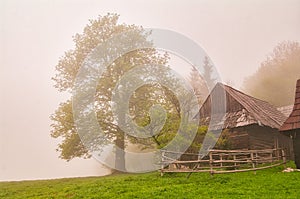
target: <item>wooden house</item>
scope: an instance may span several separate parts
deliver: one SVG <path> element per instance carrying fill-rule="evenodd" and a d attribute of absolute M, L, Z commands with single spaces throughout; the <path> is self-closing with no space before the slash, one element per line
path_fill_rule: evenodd
<path fill-rule="evenodd" d="M 281 132 L 288 137 L 290 137 L 293 141 L 293 143 L 294 157 L 297 168 L 300 169 L 300 78 L 297 82 L 296 87 L 295 101 L 292 112 L 291 113 L 280 129 Z"/>
<path fill-rule="evenodd" d="M 279 133 L 279 129 L 286 119 L 286 116 L 279 111 L 273 106 L 267 102 L 255 98 L 224 84 L 218 83 L 211 92 L 203 104 L 197 116 L 200 117 L 200 125 L 206 125 L 210 124 L 210 131 L 219 130 L 223 130 L 227 129 L 228 134 L 228 138 L 231 144 L 231 149 L 262 149 L 285 148 L 290 149 L 292 145 L 292 141 L 290 138 Z M 211 122 L 211 118 L 218 118 L 219 122 Z M 293 151 L 289 150 L 287 154 L 292 156 Z M 212 108 L 212 101 L 214 105 Z M 212 109 L 214 113 L 212 115 Z"/>

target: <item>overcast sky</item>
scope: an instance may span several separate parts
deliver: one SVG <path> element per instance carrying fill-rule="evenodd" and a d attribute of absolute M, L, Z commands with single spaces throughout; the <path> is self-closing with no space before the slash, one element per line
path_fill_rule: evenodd
<path fill-rule="evenodd" d="M 12 0 L 0 0 L 0 149 L 0 180 L 13 180 L 95 175 L 104 175 L 108 171 L 94 160 L 86 160 L 76 159 L 68 163 L 59 159 L 55 149 L 58 142 L 50 137 L 50 122 L 49 117 L 55 110 L 60 102 L 66 100 L 67 95 L 59 92 L 54 88 L 51 79 L 54 75 L 54 68 L 59 58 L 67 50 L 73 47 L 72 36 L 76 33 L 81 32 L 90 19 L 111 12 L 120 14 L 120 21 L 129 24 L 134 24 L 149 28 L 160 28 L 169 29 L 185 35 L 202 46 L 217 68 L 222 79 L 226 82 L 231 82 L 236 88 L 240 88 L 245 77 L 254 73 L 260 64 L 279 42 L 286 40 L 300 41 L 300 0 L 209 0 L 205 1 L 197 0 L 184 1 L 174 0 L 153 0 L 149 1 L 133 0 L 122 1 L 82 0 L 28 0 L 24 1 Z"/>

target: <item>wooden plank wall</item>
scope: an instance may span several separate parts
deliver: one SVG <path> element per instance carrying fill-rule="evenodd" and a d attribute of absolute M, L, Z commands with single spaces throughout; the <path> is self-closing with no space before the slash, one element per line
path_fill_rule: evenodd
<path fill-rule="evenodd" d="M 266 149 L 283 148 L 287 149 L 287 153 L 288 159 L 292 159 L 294 158 L 293 151 L 293 146 L 292 139 L 279 133 L 278 129 L 273 129 L 269 127 L 264 127 L 256 125 L 251 125 L 249 126 L 230 129 L 230 136 L 229 136 L 232 147 L 232 149 L 255 149 L 253 150 Z"/>

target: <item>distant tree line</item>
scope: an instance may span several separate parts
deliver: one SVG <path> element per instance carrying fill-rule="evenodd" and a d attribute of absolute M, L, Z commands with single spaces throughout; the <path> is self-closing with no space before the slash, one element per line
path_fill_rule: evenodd
<path fill-rule="evenodd" d="M 272 53 L 261 64 L 258 70 L 252 75 L 245 79 L 243 89 L 247 93 L 255 97 L 269 102 L 277 107 L 279 107 L 293 104 L 294 100 L 296 80 L 300 78 L 300 46 L 299 42 L 291 41 L 285 41 L 280 43 L 274 48 Z"/>

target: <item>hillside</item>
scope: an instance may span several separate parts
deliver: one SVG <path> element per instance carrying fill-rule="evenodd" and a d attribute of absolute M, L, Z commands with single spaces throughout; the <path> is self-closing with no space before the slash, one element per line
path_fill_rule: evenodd
<path fill-rule="evenodd" d="M 162 177 L 156 172 L 145 174 L 123 174 L 112 176 L 98 177 L 76 178 L 51 180 L 12 182 L 4 182 L 0 183 L 0 198 L 300 198 L 300 172 L 282 173 L 283 166 L 270 169 L 259 171 L 255 174 L 252 172 L 229 174 L 222 174 L 211 176 L 207 173 L 202 173 L 192 174 L 188 180 L 185 174 L 166 174 Z"/>

